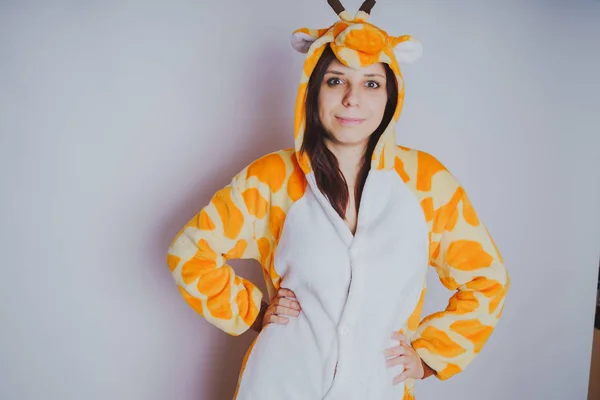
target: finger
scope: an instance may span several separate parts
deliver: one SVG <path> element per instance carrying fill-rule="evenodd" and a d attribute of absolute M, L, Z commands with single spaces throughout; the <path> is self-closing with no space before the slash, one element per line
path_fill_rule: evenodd
<path fill-rule="evenodd" d="M 411 371 L 409 370 L 404 370 L 399 376 L 395 377 L 393 381 L 393 385 L 397 385 L 404 381 L 406 379 L 410 377 L 411 377 Z"/>
<path fill-rule="evenodd" d="M 385 357 L 387 358 L 396 357 L 401 355 L 406 354 L 406 350 L 404 346 L 401 345 L 386 349 L 384 352 Z"/>
<path fill-rule="evenodd" d="M 270 314 L 268 320 L 269 323 L 282 324 L 286 325 L 289 321 L 288 318 L 282 317 L 274 314 Z"/>
<path fill-rule="evenodd" d="M 278 298 L 277 305 L 278 305 L 293 309 L 300 311 L 301 309 L 300 304 L 296 301 L 285 298 Z"/>
<path fill-rule="evenodd" d="M 387 368 L 390 368 L 399 365 L 406 365 L 411 361 L 405 356 L 403 355 L 401 356 L 389 359 L 386 360 L 386 364 Z"/>
<path fill-rule="evenodd" d="M 296 297 L 295 294 L 292 290 L 284 288 L 280 288 L 277 294 L 278 296 L 283 297 L 290 297 L 294 298 Z"/>
<path fill-rule="evenodd" d="M 398 332 L 393 332 L 392 337 L 393 340 L 397 340 L 400 342 L 405 344 L 406 342 L 406 338 L 402 333 Z"/>
<path fill-rule="evenodd" d="M 300 311 L 285 307 L 281 306 L 276 306 L 274 309 L 275 314 L 280 315 L 294 316 L 294 317 L 299 315 Z"/>

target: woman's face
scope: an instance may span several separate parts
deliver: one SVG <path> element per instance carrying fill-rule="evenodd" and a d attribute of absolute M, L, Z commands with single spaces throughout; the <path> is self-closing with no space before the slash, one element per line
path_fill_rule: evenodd
<path fill-rule="evenodd" d="M 338 144 L 347 145 L 365 144 L 371 134 L 375 131 L 382 121 L 388 98 L 386 87 L 386 74 L 383 64 L 379 63 L 357 70 L 345 66 L 337 60 L 334 60 L 327 70 L 321 83 L 319 98 L 319 115 L 322 125 L 330 134 L 330 140 Z"/>

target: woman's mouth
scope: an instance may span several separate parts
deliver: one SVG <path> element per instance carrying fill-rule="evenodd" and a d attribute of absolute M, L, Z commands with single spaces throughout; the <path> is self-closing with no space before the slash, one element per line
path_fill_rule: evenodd
<path fill-rule="evenodd" d="M 341 125 L 346 126 L 354 126 L 359 125 L 365 121 L 365 119 L 355 118 L 336 117 L 337 120 Z"/>

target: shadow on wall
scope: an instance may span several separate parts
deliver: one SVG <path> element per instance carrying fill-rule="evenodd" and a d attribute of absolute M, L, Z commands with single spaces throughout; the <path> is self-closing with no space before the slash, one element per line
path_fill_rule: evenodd
<path fill-rule="evenodd" d="M 231 145 L 231 151 L 228 157 L 221 160 L 218 164 L 198 162 L 198 170 L 208 170 L 209 181 L 199 181 L 188 198 L 173 199 L 176 205 L 168 215 L 156 237 L 153 248 L 158 249 L 156 256 L 164 267 L 164 285 L 175 286 L 165 262 L 166 250 L 181 227 L 199 211 L 199 205 L 208 204 L 214 192 L 229 183 L 232 177 L 252 161 L 270 152 L 293 146 L 293 103 L 291 107 L 284 96 L 293 92 L 294 99 L 298 82 L 289 80 L 291 65 L 291 52 L 265 45 L 262 50 L 256 52 L 256 58 L 244 66 L 248 73 L 251 90 L 249 96 L 253 109 L 251 123 L 243 127 L 243 133 L 236 137 L 236 142 Z M 193 397 L 209 400 L 232 399 L 234 394 L 243 357 L 256 335 L 252 330 L 239 337 L 234 337 L 220 331 L 210 341 L 202 343 L 202 354 L 215 355 L 213 360 L 198 360 L 196 369 L 187 371 L 189 382 L 197 382 L 201 387 L 191 385 L 194 391 Z M 253 260 L 235 260 L 230 263 L 238 273 L 254 283 L 267 295 L 260 264 Z M 234 119 L 217 121 L 225 132 L 240 131 Z M 234 101 L 231 111 L 235 111 L 236 105 Z M 181 298 L 181 306 L 187 306 Z"/>

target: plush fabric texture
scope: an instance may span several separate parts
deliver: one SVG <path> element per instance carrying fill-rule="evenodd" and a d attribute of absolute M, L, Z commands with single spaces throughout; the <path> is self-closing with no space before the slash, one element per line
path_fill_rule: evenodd
<path fill-rule="evenodd" d="M 471 363 L 489 339 L 501 316 L 510 282 L 503 260 L 462 186 L 441 162 L 426 152 L 397 145 L 394 126 L 402 110 L 404 87 L 398 62 L 412 62 L 421 55 L 420 43 L 408 35 L 393 37 L 367 21 L 372 4 L 365 5 L 353 18 L 342 7 L 339 20 L 327 29 L 299 29 L 293 33 L 291 44 L 306 57 L 298 91 L 294 128 L 295 147 L 268 154 L 249 164 L 181 229 L 168 250 L 167 263 L 184 300 L 209 323 L 231 335 L 241 335 L 256 321 L 263 298 L 272 298 L 281 286 L 294 290 L 303 311 L 286 325 L 269 324 L 257 337 L 244 358 L 235 396 L 239 400 L 369 399 L 384 400 L 414 400 L 414 378 L 394 387 L 391 380 L 402 372 L 402 367 L 386 368 L 383 350 L 397 344 L 390 338 L 393 331 L 403 332 L 424 362 L 435 371 L 436 378 L 445 380 L 461 372 Z M 309 78 L 326 44 L 330 44 L 335 54 L 345 64 L 356 69 L 377 62 L 389 63 L 397 79 L 399 92 L 397 111 L 374 150 L 371 169 L 363 193 L 354 236 L 318 188 L 307 154 L 301 153 L 305 113 L 303 101 Z M 430 265 L 451 295 L 446 309 L 423 318 L 421 314 L 426 291 L 425 282 Z M 226 262 L 235 259 L 256 259 L 261 265 L 268 291 L 266 296 L 251 282 L 236 274 Z"/>

